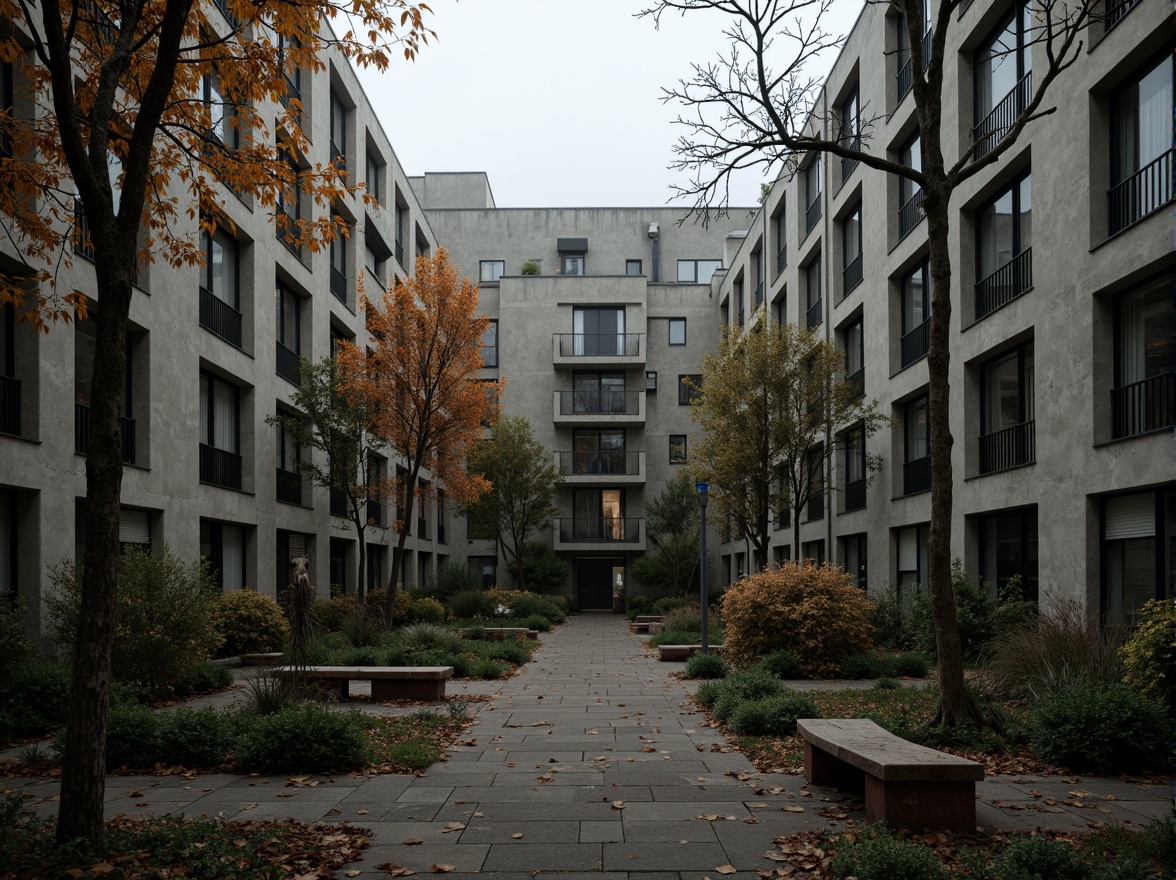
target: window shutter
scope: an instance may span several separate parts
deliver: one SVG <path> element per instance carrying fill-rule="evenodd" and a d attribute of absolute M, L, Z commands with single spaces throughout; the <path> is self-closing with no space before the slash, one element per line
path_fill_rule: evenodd
<path fill-rule="evenodd" d="M 150 544 L 150 516 L 149 511 L 123 508 L 120 510 L 119 537 L 120 543 L 143 544 Z"/>
<path fill-rule="evenodd" d="M 288 541 L 289 555 L 291 559 L 297 557 L 306 557 L 306 535 L 297 533 L 288 533 Z"/>
<path fill-rule="evenodd" d="M 898 571 L 903 572 L 917 572 L 917 529 L 913 528 L 899 530 L 898 537 Z"/>
<path fill-rule="evenodd" d="M 1105 505 L 1105 540 L 1113 540 L 1154 537 L 1155 533 L 1155 497 L 1153 493 L 1138 494 L 1107 499 Z"/>

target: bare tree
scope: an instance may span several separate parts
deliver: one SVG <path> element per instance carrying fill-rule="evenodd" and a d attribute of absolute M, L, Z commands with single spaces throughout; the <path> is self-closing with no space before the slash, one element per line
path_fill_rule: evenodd
<path fill-rule="evenodd" d="M 930 448 L 932 471 L 928 577 L 937 647 L 941 699 L 935 722 L 951 727 L 985 722 L 965 688 L 954 597 L 951 588 L 952 444 L 949 422 L 949 338 L 952 274 L 949 241 L 951 194 L 966 181 L 1003 158 L 1030 122 L 1056 110 L 1044 102 L 1051 83 L 1081 56 L 1083 31 L 1097 18 L 1096 0 L 1034 0 L 1027 38 L 1047 60 L 1045 68 L 1014 103 L 1015 115 L 993 131 L 982 131 L 952 159 L 944 156 L 942 135 L 944 86 L 947 40 L 962 0 L 942 0 L 933 15 L 925 15 L 927 0 L 889 0 L 888 5 L 902 15 L 911 59 L 911 75 L 922 149 L 921 168 L 886 159 L 883 149 L 871 151 L 870 130 L 877 117 L 855 124 L 819 110 L 821 83 L 806 75 L 806 67 L 820 52 L 840 46 L 844 40 L 821 27 L 835 0 L 661 0 L 639 14 L 659 24 L 665 13 L 721 12 L 731 19 L 723 32 L 730 50 L 710 63 L 693 65 L 693 76 L 663 90 L 665 101 L 681 103 L 689 111 L 676 119 L 687 131 L 677 140 L 672 168 L 689 172 L 692 182 L 677 191 L 694 199 L 697 212 L 727 205 L 731 174 L 756 165 L 794 173 L 799 160 L 809 153 L 828 153 L 907 179 L 921 187 L 928 234 L 932 300 L 928 361 Z"/>

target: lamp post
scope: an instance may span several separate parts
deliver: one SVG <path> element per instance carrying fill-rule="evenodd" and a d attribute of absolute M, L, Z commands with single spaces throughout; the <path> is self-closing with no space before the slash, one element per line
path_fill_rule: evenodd
<path fill-rule="evenodd" d="M 696 482 L 696 488 L 700 513 L 700 593 L 701 627 L 701 653 L 705 654 L 709 653 L 708 636 L 708 614 L 709 608 L 707 582 L 706 549 L 706 513 L 709 490 L 708 482 Z"/>

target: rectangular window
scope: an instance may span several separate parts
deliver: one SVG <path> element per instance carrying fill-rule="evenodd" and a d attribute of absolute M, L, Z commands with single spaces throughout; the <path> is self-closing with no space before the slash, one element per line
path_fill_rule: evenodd
<path fill-rule="evenodd" d="M 691 405 L 701 398 L 702 378 L 701 374 L 687 374 L 678 376 L 678 404 L 687 406 Z"/>
<path fill-rule="evenodd" d="M 240 526 L 201 519 L 200 524 L 200 552 L 202 559 L 208 561 L 214 582 L 225 591 L 240 589 L 244 588 L 246 582 L 245 567 L 245 529 Z"/>
<path fill-rule="evenodd" d="M 669 464 L 685 464 L 687 461 L 687 435 L 679 434 L 671 434 L 669 437 Z"/>
<path fill-rule="evenodd" d="M 851 92 L 839 109 L 839 113 L 841 129 L 839 141 L 844 146 L 851 149 L 860 150 L 861 146 L 861 134 L 859 88 L 856 83 Z M 850 176 L 858 160 L 849 158 L 841 158 L 842 183 Z"/>
<path fill-rule="evenodd" d="M 13 63 L 0 63 L 0 111 L 6 112 L 10 120 L 14 118 L 14 73 L 15 69 Z M 7 156 L 12 156 L 12 141 L 11 132 L 3 129 L 0 133 L 0 155 Z"/>
<path fill-rule="evenodd" d="M 867 536 L 864 532 L 842 537 L 843 559 L 845 570 L 853 579 L 855 586 L 864 591 L 867 589 Z"/>
<path fill-rule="evenodd" d="M 625 494 L 623 489 L 593 489 L 573 489 L 573 519 L 571 540 L 580 541 L 626 541 Z"/>
<path fill-rule="evenodd" d="M 980 577 L 993 590 L 1004 590 L 1012 578 L 1020 578 L 1020 597 L 1036 601 L 1038 597 L 1038 536 L 1037 507 L 1027 509 L 990 514 L 979 518 L 980 558 Z"/>
<path fill-rule="evenodd" d="M 846 381 L 854 386 L 860 396 L 864 393 L 864 318 L 860 315 L 843 330 L 842 337 L 846 360 Z"/>
<path fill-rule="evenodd" d="M 302 170 L 292 147 L 284 143 L 278 147 L 279 160 L 288 176 L 277 189 L 274 208 L 276 237 L 293 253 L 301 258 L 300 242 L 301 232 L 299 225 L 301 218 L 301 178 Z"/>
<path fill-rule="evenodd" d="M 332 89 L 330 95 L 330 141 L 331 161 L 338 170 L 342 171 L 346 170 L 346 156 L 347 142 L 346 131 L 347 109 L 340 96 Z"/>
<path fill-rule="evenodd" d="M 853 290 L 863 279 L 862 205 L 860 201 L 845 217 L 842 222 L 843 264 L 843 296 Z"/>
<path fill-rule="evenodd" d="M 624 429 L 574 429 L 573 434 L 573 448 L 570 472 L 575 475 L 603 475 L 626 474 L 630 472 L 628 466 L 629 460 L 626 453 Z M 562 470 L 566 473 L 568 470 L 565 466 Z"/>
<path fill-rule="evenodd" d="M 657 371 L 646 371 L 646 382 L 645 386 L 647 394 L 655 394 L 657 390 Z"/>
<path fill-rule="evenodd" d="M 583 276 L 585 273 L 585 254 L 561 254 L 561 274 L 569 276 Z"/>
<path fill-rule="evenodd" d="M 811 487 L 806 509 L 806 521 L 813 521 L 823 519 L 825 514 L 825 473 L 824 450 L 823 445 L 819 444 L 809 450 L 807 456 L 808 460 L 809 482 Z"/>
<path fill-rule="evenodd" d="M 210 70 L 202 79 L 201 84 L 202 98 L 208 118 L 207 134 L 213 141 L 235 149 L 239 144 L 239 131 L 235 119 L 236 109 L 234 104 L 225 97 L 219 73 Z"/>
<path fill-rule="evenodd" d="M 299 357 L 301 352 L 300 343 L 300 318 L 299 299 L 291 289 L 279 281 L 276 285 L 276 370 L 278 374 L 296 385 L 300 384 Z"/>
<path fill-rule="evenodd" d="M 293 434 L 286 429 L 285 425 L 279 422 L 276 426 L 276 497 L 278 501 L 300 505 L 302 501 L 300 467 L 301 451 L 295 443 Z M 291 413 L 279 411 L 281 415 L 288 415 Z"/>
<path fill-rule="evenodd" d="M 929 540 L 929 525 L 919 525 L 896 530 L 896 539 L 898 555 L 897 566 L 897 579 L 899 587 L 927 585 L 927 551 Z"/>
<path fill-rule="evenodd" d="M 1176 580 L 1173 569 L 1173 555 L 1169 549 L 1176 541 L 1176 492 L 1168 491 L 1159 493 L 1147 492 L 1104 499 L 1102 513 L 1102 554 L 1104 574 L 1104 605 L 1108 623 L 1136 625 L 1141 606 L 1148 600 L 1171 597 Z"/>
<path fill-rule="evenodd" d="M 929 347 L 930 293 L 929 262 L 925 259 L 901 280 L 900 306 L 901 316 L 901 363 L 904 368 L 926 356 Z"/>
<path fill-rule="evenodd" d="M 383 203 L 383 194 L 382 179 L 385 166 L 371 149 L 367 149 L 365 162 L 366 184 L 366 193 L 379 203 Z"/>
<path fill-rule="evenodd" d="M 683 318 L 678 319 L 672 318 L 668 321 L 669 329 L 669 345 L 674 346 L 686 345 L 686 337 L 687 319 Z"/>
<path fill-rule="evenodd" d="M 204 263 L 201 272 L 200 303 L 200 324 L 237 347 L 242 345 L 242 316 L 240 311 L 239 286 L 239 254 L 237 241 L 220 230 L 210 233 L 206 230 L 201 233 L 201 241 Z"/>
<path fill-rule="evenodd" d="M 480 272 L 480 282 L 485 283 L 497 283 L 505 273 L 505 260 L 482 260 L 479 262 Z"/>
<path fill-rule="evenodd" d="M 733 289 L 733 298 L 735 303 L 737 318 L 737 324 L 742 327 L 746 322 L 746 315 L 744 289 L 743 279 L 739 278 L 734 282 Z"/>
<path fill-rule="evenodd" d="M 498 320 L 490 320 L 481 341 L 481 353 L 483 360 L 483 366 L 487 368 L 494 368 L 498 366 L 498 347 L 497 340 Z"/>
<path fill-rule="evenodd" d="M 806 320 L 807 328 L 811 330 L 820 325 L 823 319 L 822 303 L 821 260 L 819 252 L 805 269 L 807 293 L 807 305 Z"/>
<path fill-rule="evenodd" d="M 903 416 L 904 450 L 903 495 L 909 495 L 930 490 L 931 474 L 931 463 L 929 447 L 928 398 L 925 394 L 905 404 Z"/>
<path fill-rule="evenodd" d="M 625 374 L 621 372 L 578 372 L 573 375 L 573 405 L 575 414 L 612 415 L 634 414 L 628 412 L 629 399 L 625 389 Z"/>
<path fill-rule="evenodd" d="M 810 161 L 804 172 L 804 181 L 806 204 L 806 234 L 812 230 L 822 215 L 823 169 L 823 163 L 820 155 L 816 155 Z"/>
<path fill-rule="evenodd" d="M 975 289 L 975 312 L 978 320 L 1032 287 L 1031 231 L 1032 205 L 1030 175 L 1027 171 L 977 212 L 976 248 L 977 281 Z"/>
<path fill-rule="evenodd" d="M 1108 193 L 1109 234 L 1113 235 L 1172 200 L 1173 132 L 1171 121 L 1173 101 L 1173 63 L 1171 53 L 1166 53 L 1159 61 L 1116 92 L 1112 97 L 1111 188 Z"/>
<path fill-rule="evenodd" d="M 642 264 L 642 260 L 638 259 L 629 259 L 625 261 L 625 274 L 628 276 L 641 276 L 643 273 Z"/>
<path fill-rule="evenodd" d="M 237 490 L 241 488 L 241 469 L 239 413 L 239 391 L 237 387 L 207 373 L 200 373 L 200 481 Z"/>
<path fill-rule="evenodd" d="M 848 432 L 844 438 L 845 487 L 845 510 L 850 511 L 866 508 L 867 469 L 865 437 L 863 428 L 856 428 Z"/>
<path fill-rule="evenodd" d="M 976 159 L 992 150 L 1004 137 L 1032 98 L 1032 66 L 1033 23 L 1029 2 L 1017 5 L 990 37 L 976 52 L 974 58 L 974 93 L 975 123 L 973 132 Z"/>
<path fill-rule="evenodd" d="M 1176 278 L 1168 275 L 1139 289 L 1118 297 L 1115 302 L 1115 367 L 1112 408 L 1114 438 L 1128 437 L 1176 425 L 1176 298 L 1171 294 Z"/>
<path fill-rule="evenodd" d="M 710 283 L 711 277 L 715 271 L 722 268 L 722 260 L 708 259 L 678 259 L 677 264 L 677 279 L 679 283 L 690 283 L 705 284 Z"/>
<path fill-rule="evenodd" d="M 493 589 L 497 584 L 497 556 L 470 556 L 467 563 L 480 576 L 482 589 Z"/>
<path fill-rule="evenodd" d="M 787 264 L 786 212 L 783 201 L 777 213 L 773 218 L 776 251 L 775 264 L 775 276 L 779 276 Z"/>
<path fill-rule="evenodd" d="M 330 288 L 333 295 L 342 302 L 347 303 L 347 267 L 346 263 L 347 239 L 340 230 L 331 241 L 329 247 L 330 275 Z"/>
<path fill-rule="evenodd" d="M 805 560 L 812 560 L 814 564 L 819 565 L 823 564 L 825 560 L 824 540 L 818 540 L 816 541 L 804 542 L 801 546 L 801 558 Z"/>
<path fill-rule="evenodd" d="M 1035 460 L 1034 437 L 1034 360 L 1033 342 L 1028 342 L 988 362 L 981 368 L 981 408 L 980 473 L 988 473 L 1030 463 Z"/>
<path fill-rule="evenodd" d="M 914 181 L 900 175 L 898 179 L 899 195 L 899 238 L 903 238 L 917 226 L 923 216 L 921 208 L 923 197 L 921 187 Z M 900 163 L 917 171 L 922 171 L 921 138 L 917 130 L 900 151 L 899 158 Z"/>
<path fill-rule="evenodd" d="M 638 340 L 635 334 L 631 339 L 625 332 L 625 309 L 621 307 L 595 307 L 591 308 L 574 308 L 573 313 L 572 355 L 577 356 L 597 356 L 614 357 L 638 354 L 635 348 Z M 563 347 L 561 338 L 561 354 Z"/>

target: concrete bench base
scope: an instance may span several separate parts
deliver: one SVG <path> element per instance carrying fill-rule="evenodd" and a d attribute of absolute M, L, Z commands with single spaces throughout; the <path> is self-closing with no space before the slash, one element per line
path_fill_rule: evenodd
<path fill-rule="evenodd" d="M 796 726 L 805 746 L 805 777 L 811 783 L 864 789 L 867 822 L 883 821 L 892 829 L 944 828 L 972 832 L 975 828 L 975 782 L 983 779 L 983 766 L 976 762 L 917 745 L 894 735 L 867 719 L 800 719 Z"/>
<path fill-rule="evenodd" d="M 344 700 L 349 699 L 349 683 L 353 680 L 366 680 L 371 682 L 372 698 L 378 701 L 404 699 L 427 701 L 442 701 L 445 696 L 445 681 L 453 676 L 453 667 L 355 667 L 313 666 L 300 671 L 291 667 L 277 667 L 271 674 L 276 678 L 291 679 L 301 674 L 307 682 L 334 687 L 338 696 Z"/>
<path fill-rule="evenodd" d="M 659 661 L 684 661 L 694 654 L 701 651 L 702 645 L 658 645 Z M 721 654 L 723 650 L 723 644 L 710 644 L 707 649 L 712 653 Z"/>

